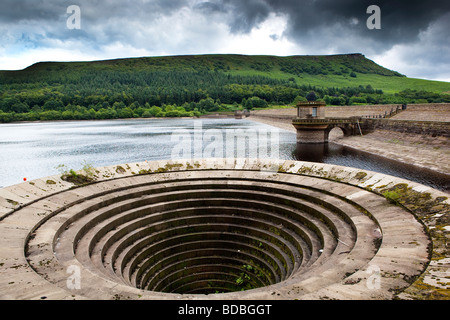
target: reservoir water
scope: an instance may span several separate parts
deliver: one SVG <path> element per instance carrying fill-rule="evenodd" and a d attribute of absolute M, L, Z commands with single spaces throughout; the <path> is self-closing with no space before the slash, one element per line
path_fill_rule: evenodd
<path fill-rule="evenodd" d="M 95 167 L 145 161 L 174 159 L 174 154 L 183 159 L 188 153 L 193 157 L 200 155 L 224 157 L 230 155 L 229 142 L 235 142 L 234 156 L 240 156 L 244 151 L 246 157 L 258 156 L 262 158 L 271 157 L 275 154 L 281 159 L 310 161 L 341 165 L 384 173 L 414 181 L 445 191 L 450 191 L 450 182 L 448 177 L 425 170 L 380 158 L 334 144 L 310 146 L 306 149 L 296 145 L 296 135 L 289 131 L 276 129 L 267 125 L 246 120 L 224 119 L 138 119 L 132 120 L 43 122 L 29 123 L 0 124 L 0 187 L 22 183 L 24 178 L 31 180 L 60 173 L 58 166 L 63 165 L 67 168 L 78 170 L 86 163 Z M 245 144 L 238 143 L 240 136 L 244 138 Z"/>

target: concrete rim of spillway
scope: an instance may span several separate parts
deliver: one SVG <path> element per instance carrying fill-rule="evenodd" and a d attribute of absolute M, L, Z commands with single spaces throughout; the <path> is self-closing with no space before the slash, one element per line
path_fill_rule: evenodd
<path fill-rule="evenodd" d="M 190 159 L 132 163 L 95 168 L 94 181 L 84 185 L 76 185 L 57 175 L 43 178 L 0 189 L 0 298 L 22 300 L 33 299 L 148 299 L 157 300 L 188 299 L 259 300 L 288 299 L 372 299 L 417 298 L 417 287 L 432 277 L 437 268 L 431 259 L 434 252 L 443 244 L 430 235 L 429 230 L 433 219 L 420 219 L 404 206 L 391 203 L 381 193 L 390 188 L 401 185 L 418 194 L 426 194 L 428 198 L 437 201 L 442 211 L 434 212 L 435 218 L 448 213 L 449 202 L 445 193 L 420 184 L 395 177 L 370 171 L 327 164 L 273 159 Z M 287 257 L 277 272 L 271 272 L 278 281 L 260 280 L 269 284 L 243 291 L 207 294 L 158 292 L 135 286 L 135 276 L 115 277 L 114 270 L 105 264 L 98 268 L 98 261 L 90 258 L 100 234 L 98 225 L 89 226 L 76 216 L 89 202 L 102 201 L 114 204 L 115 199 L 135 191 L 139 199 L 138 187 L 158 185 L 159 191 L 170 184 L 177 187 L 195 180 L 200 194 L 216 194 L 205 187 L 214 179 L 221 182 L 215 186 L 230 184 L 230 203 L 248 202 L 259 207 L 271 191 L 281 203 L 258 208 L 268 217 L 278 210 L 294 211 L 305 204 L 295 203 L 296 192 L 314 210 L 334 208 L 342 217 L 334 222 L 333 213 L 323 221 L 304 220 L 312 226 L 307 231 L 321 233 L 319 224 L 330 227 L 330 235 L 318 237 L 323 246 L 305 245 L 313 250 L 307 253 L 296 241 L 275 240 L 287 228 L 274 225 L 273 241 L 282 243 L 274 249 L 257 251 L 253 259 L 259 255 Z M 112 263 L 132 266 L 134 272 L 148 278 L 154 276 L 144 272 L 157 266 L 150 265 L 143 271 L 130 255 L 118 251 L 112 253 Z M 292 252 L 297 244 L 312 266 L 302 266 L 300 259 L 280 251 Z M 83 247 L 77 252 L 77 246 L 72 244 L 74 250 L 61 250 L 73 240 L 90 243 L 89 251 Z M 65 230 L 73 231 L 73 239 L 67 235 L 66 243 L 60 237 Z M 107 231 L 126 227 L 125 222 L 120 222 Z M 83 236 L 92 233 L 86 240 L 74 234 L 84 229 Z M 235 215 L 226 216 L 227 208 L 221 210 L 225 222 Z M 240 199 L 240 185 L 247 195 L 245 199 Z M 109 247 L 120 247 L 122 243 L 111 241 Z M 249 222 L 244 233 L 257 227 Z M 432 289 L 428 280 L 428 290 L 440 290 L 439 283 Z M 219 225 L 223 221 L 210 220 L 208 224 Z M 310 242 L 308 236 L 298 241 Z M 173 201 L 167 195 L 161 200 Z M 96 208 L 96 217 L 103 217 Z M 191 191 L 191 197 L 201 197 Z M 78 223 L 77 231 L 70 227 Z M 147 197 L 151 192 L 147 190 L 143 192 Z M 350 234 L 339 236 L 349 230 Z M 263 184 L 266 189 L 258 189 Z"/>

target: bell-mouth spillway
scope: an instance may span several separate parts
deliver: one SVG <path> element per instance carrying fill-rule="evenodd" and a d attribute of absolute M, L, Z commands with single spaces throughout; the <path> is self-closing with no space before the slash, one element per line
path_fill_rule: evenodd
<path fill-rule="evenodd" d="M 189 160 L 145 162 L 97 168 L 94 182 L 82 185 L 75 185 L 56 175 L 1 189 L 0 254 L 1 298 L 9 299 L 165 299 L 391 299 L 406 289 L 428 268 L 432 243 L 425 226 L 403 207 L 391 203 L 374 189 L 404 183 L 402 179 L 357 169 L 323 164 L 293 161 L 237 159 L 199 159 Z M 424 187 L 416 184 L 417 190 Z"/>

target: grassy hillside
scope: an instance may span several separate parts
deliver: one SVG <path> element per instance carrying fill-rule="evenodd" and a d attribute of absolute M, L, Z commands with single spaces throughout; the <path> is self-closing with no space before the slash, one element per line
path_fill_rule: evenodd
<path fill-rule="evenodd" d="M 450 91 L 450 83 L 446 82 L 407 78 L 395 71 L 389 70 L 379 65 L 359 54 L 346 54 L 342 55 L 316 56 L 295 56 L 287 57 L 265 56 L 225 55 L 205 55 L 154 57 L 134 58 L 87 62 L 43 62 L 35 64 L 21 71 L 0 71 L 0 81 L 31 82 L 46 80 L 65 82 L 63 79 L 70 81 L 73 76 L 101 71 L 115 72 L 120 71 L 136 72 L 141 71 L 168 71 L 173 70 L 189 72 L 208 71 L 226 72 L 232 75 L 251 76 L 255 75 L 284 80 L 294 78 L 298 84 L 322 87 L 351 87 L 361 85 L 365 86 L 370 85 L 387 93 L 399 92 L 406 89 L 417 90 L 422 90 L 440 93 Z"/>
<path fill-rule="evenodd" d="M 314 91 L 329 104 L 338 105 L 362 103 L 450 102 L 450 83 L 408 78 L 393 70 L 389 70 L 358 54 L 278 57 L 273 56 L 214 55 L 151 57 L 85 62 L 41 62 L 19 71 L 0 71 L 0 121 L 28 120 L 54 118 L 74 119 L 83 118 L 107 118 L 137 116 L 187 116 L 210 111 L 231 110 L 241 106 L 248 108 L 264 107 L 270 104 L 291 104 L 305 96 L 309 91 Z"/>

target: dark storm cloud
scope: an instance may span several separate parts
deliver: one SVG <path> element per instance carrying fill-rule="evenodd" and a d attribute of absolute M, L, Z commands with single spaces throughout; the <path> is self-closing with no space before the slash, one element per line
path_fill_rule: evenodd
<path fill-rule="evenodd" d="M 202 11 L 206 14 L 221 13 L 225 13 L 226 11 L 225 7 L 224 5 L 220 3 L 206 2 L 202 2 L 195 5 L 194 4 L 194 9 Z"/>
<path fill-rule="evenodd" d="M 272 10 L 271 6 L 264 1 L 258 0 L 238 1 L 240 0 L 224 0 L 223 2 L 226 7 L 231 7 L 233 12 L 232 16 L 232 20 L 230 22 L 230 31 L 233 33 L 245 33 L 249 32 L 256 26 L 263 22 L 268 17 Z"/>
<path fill-rule="evenodd" d="M 388 47 L 394 44 L 403 43 L 416 40 L 420 32 L 426 30 L 431 23 L 450 9 L 449 1 L 397 1 L 387 0 L 381 1 L 365 0 L 348 0 L 344 1 L 322 0 L 308 1 L 308 5 L 304 8 L 299 7 L 298 10 L 291 10 L 290 19 L 291 23 L 289 32 L 293 37 L 301 39 L 303 32 L 326 29 L 333 26 L 340 25 L 344 33 L 340 36 L 345 37 L 346 33 L 375 40 L 380 47 Z M 370 15 L 366 10 L 372 4 L 378 5 L 381 10 L 381 30 L 369 30 L 366 26 L 367 19 Z M 356 18 L 361 22 L 357 25 L 351 25 L 347 23 L 353 18 Z M 289 3 L 296 3 L 293 1 L 286 1 L 287 6 Z M 276 1 L 271 1 L 275 6 Z"/>
<path fill-rule="evenodd" d="M 188 0 L 125 0 L 121 1 L 113 0 L 2 0 L 0 3 L 0 23 L 22 23 L 28 21 L 41 21 L 49 23 L 63 19 L 67 16 L 66 9 L 71 5 L 77 5 L 81 7 L 83 11 L 83 18 L 92 23 L 97 24 L 101 24 L 110 19 L 118 18 L 139 19 L 145 17 L 150 17 L 160 14 L 165 15 L 177 10 L 182 7 L 190 5 Z"/>
<path fill-rule="evenodd" d="M 26 1 L 8 0 L 2 0 L 0 3 L 0 23 L 6 23 L 13 22 L 17 23 L 23 21 L 39 20 L 44 21 L 52 21 L 57 20 L 59 15 L 64 12 L 68 5 L 64 1 L 24 0 Z"/>
<path fill-rule="evenodd" d="M 335 42 L 339 40 L 332 37 L 340 37 L 343 41 L 347 37 L 356 38 L 360 37 L 377 44 L 379 51 L 400 43 L 405 43 L 417 40 L 421 31 L 425 31 L 431 23 L 450 11 L 450 1 L 446 0 L 419 1 L 367 0 L 251 0 L 244 1 L 240 0 L 213 0 L 202 4 L 206 6 L 211 6 L 230 13 L 228 23 L 232 33 L 244 33 L 249 32 L 256 27 L 268 17 L 270 13 L 282 14 L 288 17 L 289 22 L 285 35 L 298 42 L 309 41 Z M 381 30 L 369 30 L 366 26 L 366 22 L 370 15 L 366 9 L 371 5 L 380 6 L 382 26 Z"/>
<path fill-rule="evenodd" d="M 235 34 L 248 33 L 254 28 L 259 26 L 258 25 L 266 20 L 272 10 L 272 6 L 265 0 L 248 0 L 244 1 L 236 0 L 211 0 L 195 4 L 197 5 L 193 8 L 203 10 L 206 14 L 211 13 L 220 13 L 224 14 L 226 23 L 227 23 L 231 32 Z"/>

